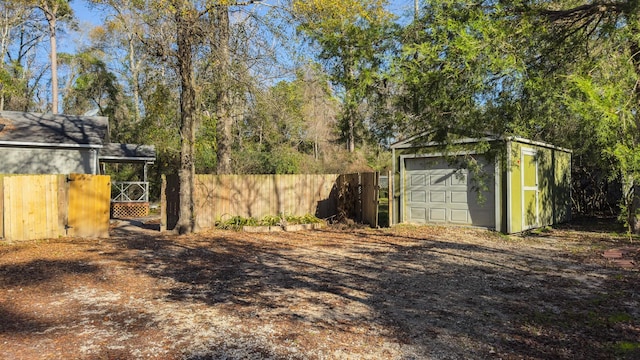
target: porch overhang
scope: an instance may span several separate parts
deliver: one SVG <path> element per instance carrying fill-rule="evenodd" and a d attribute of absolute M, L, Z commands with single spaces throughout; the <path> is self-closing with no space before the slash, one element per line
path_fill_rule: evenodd
<path fill-rule="evenodd" d="M 155 146 L 151 145 L 125 144 L 115 143 L 104 144 L 104 146 L 99 153 L 99 161 L 107 163 L 140 163 L 151 164 L 155 162 L 156 158 L 156 153 Z"/>

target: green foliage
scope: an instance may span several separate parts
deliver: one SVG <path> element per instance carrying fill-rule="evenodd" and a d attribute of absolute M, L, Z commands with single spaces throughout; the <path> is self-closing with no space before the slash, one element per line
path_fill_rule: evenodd
<path fill-rule="evenodd" d="M 347 144 L 352 153 L 355 149 L 355 144 L 366 138 L 365 115 L 362 106 L 370 96 L 378 83 L 382 80 L 380 74 L 383 67 L 386 55 L 392 44 L 389 40 L 393 29 L 392 15 L 385 10 L 386 1 L 378 0 L 368 0 L 366 1 L 340 1 L 336 3 L 324 1 L 294 1 L 294 10 L 301 19 L 300 29 L 310 37 L 320 48 L 319 58 L 322 62 L 333 83 L 339 87 L 343 109 L 339 119 L 342 138 Z"/>
<path fill-rule="evenodd" d="M 214 174 L 217 166 L 217 131 L 216 120 L 214 117 L 204 115 L 196 135 L 195 153 L 196 161 L 196 173 L 201 174 Z"/>
<path fill-rule="evenodd" d="M 405 29 L 401 56 L 395 59 L 393 69 L 397 81 L 402 84 L 402 89 L 395 101 L 400 112 L 396 120 L 401 131 L 406 134 L 415 134 L 428 129 L 434 130 L 433 139 L 440 141 L 448 141 L 452 129 L 465 132 L 472 136 L 487 133 L 503 134 L 513 119 L 495 117 L 495 108 L 507 103 L 519 88 L 524 68 L 518 57 L 517 44 L 511 40 L 526 27 L 514 33 L 506 26 L 505 11 L 501 6 L 491 6 L 483 2 L 475 3 L 451 0 L 428 1 L 417 22 Z"/>
<path fill-rule="evenodd" d="M 233 230 L 237 231 L 242 230 L 242 226 L 280 226 L 302 224 L 309 224 L 322 223 L 322 220 L 310 214 L 299 216 L 281 214 L 277 216 L 273 215 L 267 215 L 260 219 L 259 220 L 251 217 L 247 218 L 239 216 L 234 216 L 227 220 L 220 220 L 216 222 L 216 228 L 228 230 Z"/>
<path fill-rule="evenodd" d="M 234 153 L 233 158 L 236 164 L 235 167 L 238 173 L 251 174 L 298 174 L 303 157 L 300 153 L 293 149 L 284 145 L 272 147 L 267 151 L 265 147 L 254 144 L 247 144 L 244 148 Z"/>
<path fill-rule="evenodd" d="M 236 173 L 287 174 L 322 171 L 322 159 L 334 145 L 331 143 L 332 99 L 325 80 L 317 78 L 317 70 L 311 68 L 305 72 L 300 71 L 294 81 L 282 81 L 271 87 L 255 93 L 255 106 L 251 108 L 243 122 L 238 124 L 240 129 L 232 157 L 233 167 Z"/>
<path fill-rule="evenodd" d="M 69 67 L 70 76 L 74 78 L 73 85 L 69 92 L 64 97 L 63 105 L 65 113 L 74 114 L 81 114 L 98 107 L 102 116 L 109 116 L 114 128 L 118 128 L 121 133 L 127 132 L 121 126 L 126 126 L 126 121 L 121 118 L 116 118 L 116 110 L 119 105 L 120 95 L 122 91 L 115 75 L 108 70 L 101 53 L 91 51 L 86 51 L 74 55 L 68 54 L 59 54 L 59 60 L 60 64 Z"/>
<path fill-rule="evenodd" d="M 33 101 L 24 96 L 28 87 L 27 80 L 25 77 L 24 69 L 21 64 L 15 61 L 13 61 L 8 64 L 4 64 L 4 66 L 0 66 L 0 92 L 5 100 L 5 110 L 23 111 L 28 109 Z"/>
<path fill-rule="evenodd" d="M 309 224 L 322 223 L 322 220 L 313 215 L 309 214 L 306 214 L 302 216 L 298 216 L 288 215 L 282 216 L 286 222 L 286 224 Z"/>
<path fill-rule="evenodd" d="M 234 230 L 238 231 L 242 229 L 243 226 L 256 226 L 258 223 L 256 219 L 252 218 L 246 218 L 239 216 L 235 216 L 225 221 L 218 221 L 215 226 L 220 229 L 229 230 Z"/>

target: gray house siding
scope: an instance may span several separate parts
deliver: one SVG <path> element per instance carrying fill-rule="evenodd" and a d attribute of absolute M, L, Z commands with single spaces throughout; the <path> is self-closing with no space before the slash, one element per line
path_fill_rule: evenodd
<path fill-rule="evenodd" d="M 109 118 L 101 116 L 82 116 L 45 113 L 47 114 L 9 111 L 0 111 L 0 174 L 98 174 L 100 170 L 100 162 L 123 162 L 144 163 L 146 177 L 146 165 L 155 161 L 156 154 L 153 146 L 130 144 L 117 144 L 109 143 Z"/>
<path fill-rule="evenodd" d="M 97 174 L 97 153 L 96 149 L 83 148 L 71 149 L 31 148 L 15 148 L 0 147 L 0 174 L 67 174 L 74 173 Z"/>

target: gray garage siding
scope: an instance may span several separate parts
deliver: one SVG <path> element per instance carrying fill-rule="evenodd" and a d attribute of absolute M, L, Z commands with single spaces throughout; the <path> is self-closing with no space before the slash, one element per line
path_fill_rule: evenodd
<path fill-rule="evenodd" d="M 0 174 L 65 174 L 76 173 L 93 174 L 97 173 L 97 155 L 95 149 L 81 148 L 71 149 L 49 148 L 22 148 L 16 147 L 12 148 L 0 147 Z"/>
<path fill-rule="evenodd" d="M 441 157 L 404 158 L 405 176 L 404 182 L 405 186 L 404 206 L 405 212 L 403 221 L 413 223 L 435 223 L 468 225 L 495 228 L 496 224 L 495 208 L 495 191 L 494 166 L 483 162 L 486 174 L 485 181 L 489 191 L 482 193 L 484 199 L 480 200 L 477 188 L 477 182 L 467 169 L 458 169 L 456 165 L 450 165 Z"/>

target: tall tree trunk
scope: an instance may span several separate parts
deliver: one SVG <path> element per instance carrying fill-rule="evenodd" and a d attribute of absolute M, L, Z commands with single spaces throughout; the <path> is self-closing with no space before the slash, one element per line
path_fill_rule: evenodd
<path fill-rule="evenodd" d="M 128 60 L 131 73 L 132 80 L 132 87 L 134 106 L 134 123 L 138 123 L 141 117 L 140 102 L 140 90 L 139 75 L 140 73 L 139 68 L 139 64 L 140 63 L 136 62 L 135 55 L 134 38 L 133 34 L 129 34 L 127 39 L 129 48 Z"/>
<path fill-rule="evenodd" d="M 175 229 L 181 234 L 195 232 L 195 214 L 194 191 L 195 167 L 195 115 L 196 111 L 195 100 L 195 87 L 193 77 L 193 48 L 191 30 L 195 23 L 186 19 L 179 12 L 176 16 L 177 30 L 177 55 L 179 74 L 181 83 L 180 104 L 181 128 L 180 132 L 181 142 L 181 157 L 179 173 L 180 192 L 179 190 L 180 204 L 179 219 Z"/>
<path fill-rule="evenodd" d="M 356 118 L 356 102 L 355 97 L 353 94 L 353 90 L 348 87 L 345 90 L 345 110 L 347 130 L 347 148 L 350 153 L 355 152 L 355 144 L 356 138 L 355 134 Z"/>
<path fill-rule="evenodd" d="M 57 114 L 59 109 L 58 108 L 58 87 L 57 64 L 57 52 L 56 29 L 57 19 L 55 13 L 56 9 L 50 9 L 44 12 L 47 20 L 49 29 L 50 45 L 51 76 L 51 109 L 52 113 Z"/>
<path fill-rule="evenodd" d="M 230 33 L 228 7 L 221 6 L 216 9 L 216 25 L 217 30 L 216 46 L 218 61 L 218 66 L 220 79 L 219 84 L 220 88 L 217 98 L 217 166 L 216 170 L 217 174 L 231 174 L 232 129 L 233 125 L 232 108 L 232 95 L 230 89 L 230 56 L 229 43 Z"/>
<path fill-rule="evenodd" d="M 348 150 L 351 153 L 355 152 L 355 121 L 354 117 L 355 115 L 353 110 L 349 105 L 348 116 Z"/>
<path fill-rule="evenodd" d="M 355 149 L 356 133 L 355 135 L 357 105 L 355 93 L 355 89 L 351 86 L 355 80 L 354 66 L 351 62 L 351 56 L 344 60 L 345 73 L 349 77 L 345 86 L 346 109 L 348 133 L 347 136 L 347 145 L 349 153 L 354 153 Z M 350 54 L 353 49 L 349 49 Z"/>
<path fill-rule="evenodd" d="M 9 44 L 10 27 L 9 18 L 9 11 L 5 5 L 3 13 L 1 14 L 2 18 L 2 29 L 0 29 L 0 54 L 6 55 Z M 0 85 L 0 111 L 4 111 L 5 96 L 5 92 L 2 85 Z M 0 60 L 0 72 L 4 70 L 5 62 Z"/>

